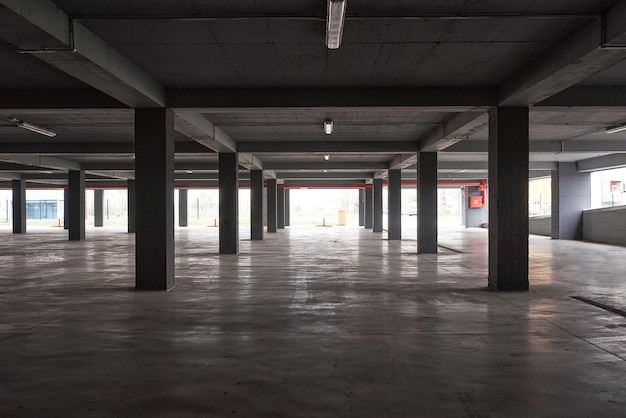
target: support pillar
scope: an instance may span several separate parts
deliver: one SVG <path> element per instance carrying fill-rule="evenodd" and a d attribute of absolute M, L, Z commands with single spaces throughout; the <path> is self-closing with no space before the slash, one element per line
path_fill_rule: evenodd
<path fill-rule="evenodd" d="M 277 229 L 285 229 L 285 190 L 282 186 L 277 189 Z"/>
<path fill-rule="evenodd" d="M 219 153 L 219 250 L 220 254 L 237 254 L 239 249 L 239 215 L 238 211 L 239 205 L 238 195 L 239 191 L 239 165 L 237 153 Z"/>
<path fill-rule="evenodd" d="M 284 204 L 285 210 L 284 208 L 285 227 L 290 226 L 290 189 L 286 188 L 284 190 Z"/>
<path fill-rule="evenodd" d="M 136 290 L 168 290 L 174 286 L 174 192 L 174 155 L 173 116 L 170 111 L 160 108 L 152 109 L 135 109 L 135 149 L 136 213 L 140 215 L 136 217 Z"/>
<path fill-rule="evenodd" d="M 528 274 L 528 193 L 529 147 L 528 108 L 500 107 L 492 109 L 489 113 L 489 273 L 488 285 L 493 290 L 529 290 Z"/>
<path fill-rule="evenodd" d="M 373 229 L 373 190 L 371 185 L 367 185 L 365 189 L 365 229 Z"/>
<path fill-rule="evenodd" d="M 552 171 L 552 181 L 551 185 L 552 203 L 552 213 L 551 217 L 552 227 L 552 231 L 551 235 L 552 239 L 578 240 L 583 240 L 583 226 L 582 222 L 583 210 L 591 208 L 591 188 L 590 173 L 578 173 L 576 162 L 557 162 L 557 169 Z"/>
<path fill-rule="evenodd" d="M 22 234 L 26 233 L 26 184 L 25 180 L 21 179 L 19 180 L 12 180 L 13 221 L 13 234 Z"/>
<path fill-rule="evenodd" d="M 94 189 L 94 227 L 103 227 L 104 219 L 104 189 Z"/>
<path fill-rule="evenodd" d="M 128 228 L 128 233 L 135 233 L 136 228 L 135 213 L 135 179 L 127 179 L 127 206 Z"/>
<path fill-rule="evenodd" d="M 438 211 L 437 170 L 437 152 L 419 152 L 417 159 L 417 206 L 417 243 L 418 253 L 424 253 L 435 254 L 438 250 Z"/>
<path fill-rule="evenodd" d="M 382 196 L 383 188 L 382 179 L 374 179 L 373 184 L 373 232 L 382 232 L 383 228 L 383 201 Z"/>
<path fill-rule="evenodd" d="M 277 233 L 277 179 L 269 179 L 266 181 L 267 187 L 267 233 Z"/>
<path fill-rule="evenodd" d="M 402 187 L 401 178 L 401 170 L 397 169 L 389 170 L 388 199 L 388 240 L 400 240 L 402 227 L 401 216 Z"/>
<path fill-rule="evenodd" d="M 250 199 L 251 203 L 251 208 L 250 212 L 251 216 L 251 240 L 263 240 L 264 231 L 263 222 L 263 175 L 262 170 L 251 170 L 250 175 L 250 191 L 251 195 Z"/>
<path fill-rule="evenodd" d="M 68 174 L 69 202 L 69 241 L 80 241 L 85 239 L 85 172 L 82 170 L 70 170 Z"/>
<path fill-rule="evenodd" d="M 179 212 L 178 210 L 179 218 L 179 227 L 188 227 L 188 189 L 179 189 Z"/>
<path fill-rule="evenodd" d="M 64 220 L 63 224 L 65 230 L 69 230 L 69 186 L 64 189 Z"/>
<path fill-rule="evenodd" d="M 365 224 L 365 189 L 359 189 L 359 201 L 358 205 L 359 209 L 359 226 L 364 226 Z"/>

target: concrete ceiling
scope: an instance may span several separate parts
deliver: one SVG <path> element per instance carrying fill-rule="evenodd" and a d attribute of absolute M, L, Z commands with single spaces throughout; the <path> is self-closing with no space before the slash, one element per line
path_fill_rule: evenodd
<path fill-rule="evenodd" d="M 62 184 L 66 169 L 84 168 L 95 183 L 113 183 L 133 177 L 134 108 L 165 106 L 175 112 L 176 176 L 180 184 L 207 184 L 216 182 L 217 151 L 239 151 L 242 170 L 261 166 L 271 175 L 286 181 L 364 182 L 386 175 L 389 168 L 407 168 L 406 176 L 412 177 L 416 151 L 438 151 L 441 178 L 486 178 L 487 110 L 498 105 L 530 107 L 531 169 L 543 172 L 561 161 L 577 162 L 586 169 L 618 166 L 626 149 L 626 132 L 606 135 L 605 128 L 626 123 L 626 0 L 514 0 L 386 1 L 348 0 L 342 47 L 332 51 L 325 47 L 326 0 L 242 0 L 235 2 L 164 1 L 0 0 L 0 180 L 25 178 L 30 182 Z M 19 128 L 8 121 L 12 116 L 54 130 L 58 135 L 51 139 Z M 333 135 L 325 135 L 321 126 L 326 119 L 335 122 Z"/>

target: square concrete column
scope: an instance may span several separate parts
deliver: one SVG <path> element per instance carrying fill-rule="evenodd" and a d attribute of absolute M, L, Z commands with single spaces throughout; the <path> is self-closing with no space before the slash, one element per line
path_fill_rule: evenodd
<path fill-rule="evenodd" d="M 401 178 L 401 170 L 395 169 L 388 172 L 389 177 L 388 190 L 388 240 L 400 240 L 401 238 L 402 223 L 401 218 L 402 185 Z"/>
<path fill-rule="evenodd" d="M 281 186 L 277 188 L 277 229 L 285 229 L 285 188 Z"/>
<path fill-rule="evenodd" d="M 373 229 L 373 190 L 372 185 L 366 185 L 365 192 L 365 205 L 364 203 L 365 211 L 365 229 Z"/>
<path fill-rule="evenodd" d="M 135 199 L 135 179 L 127 179 L 127 206 L 128 228 L 128 233 L 135 233 L 136 228 L 135 213 L 135 205 L 136 207 Z"/>
<path fill-rule="evenodd" d="M 358 190 L 359 194 L 359 200 L 358 204 L 359 212 L 359 226 L 364 226 L 365 224 L 365 191 L 364 189 L 360 189 Z"/>
<path fill-rule="evenodd" d="M 428 253 L 433 254 L 438 252 L 438 201 L 437 178 L 437 152 L 419 152 L 417 160 L 417 243 L 418 253 Z"/>
<path fill-rule="evenodd" d="M 188 227 L 188 189 L 179 189 L 178 193 L 179 201 L 179 212 L 178 210 L 179 218 L 179 227 Z"/>
<path fill-rule="evenodd" d="M 284 208 L 285 227 L 290 226 L 290 189 L 286 188 L 284 190 Z"/>
<path fill-rule="evenodd" d="M 488 285 L 493 290 L 529 290 L 528 272 L 528 231 L 529 143 L 528 108 L 500 107 L 492 109 L 489 113 L 489 273 Z"/>
<path fill-rule="evenodd" d="M 237 254 L 239 249 L 239 215 L 238 211 L 239 205 L 238 195 L 239 191 L 239 165 L 237 153 L 219 153 L 219 250 L 220 254 Z"/>
<path fill-rule="evenodd" d="M 85 239 L 85 172 L 82 170 L 70 170 L 68 174 L 69 202 L 69 213 L 69 240 L 74 241 L 80 241 Z"/>
<path fill-rule="evenodd" d="M 103 227 L 104 219 L 104 189 L 94 189 L 94 227 Z"/>
<path fill-rule="evenodd" d="M 63 226 L 64 224 L 64 229 L 67 230 L 69 229 L 69 187 L 64 188 L 64 219 Z"/>
<path fill-rule="evenodd" d="M 250 175 L 250 197 L 251 207 L 250 211 L 251 217 L 251 240 L 263 240 L 264 233 L 263 218 L 263 189 L 264 183 L 262 170 L 251 170 Z"/>
<path fill-rule="evenodd" d="M 13 234 L 21 234 L 26 233 L 26 184 L 25 180 L 21 179 L 19 180 L 12 180 L 13 221 Z"/>
<path fill-rule="evenodd" d="M 160 108 L 152 109 L 135 109 L 135 150 L 136 246 L 136 290 L 167 290 L 173 287 L 175 283 L 174 244 L 174 158 L 173 116 L 170 111 Z"/>
<path fill-rule="evenodd" d="M 382 232 L 383 228 L 383 201 L 382 197 L 383 187 L 383 183 L 382 179 L 374 179 L 373 184 L 373 232 Z"/>
<path fill-rule="evenodd" d="M 277 233 L 277 183 L 276 179 L 267 179 L 266 183 L 267 185 L 267 233 Z"/>
<path fill-rule="evenodd" d="M 552 171 L 552 181 L 551 185 L 552 203 L 552 215 L 551 217 L 552 227 L 551 239 L 583 240 L 583 226 L 582 222 L 583 214 L 583 210 L 591 208 L 591 186 L 590 173 L 578 173 L 576 162 L 557 162 L 557 169 Z"/>

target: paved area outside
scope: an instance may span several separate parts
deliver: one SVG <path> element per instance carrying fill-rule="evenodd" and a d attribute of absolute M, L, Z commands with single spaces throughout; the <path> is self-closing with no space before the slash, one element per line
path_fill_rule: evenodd
<path fill-rule="evenodd" d="M 441 230 L 439 255 L 417 255 L 414 237 L 398 243 L 360 228 L 287 228 L 261 242 L 250 242 L 242 231 L 241 254 L 219 256 L 216 228 L 177 229 L 176 288 L 169 292 L 134 292 L 134 237 L 119 229 L 87 230 L 87 242 L 67 242 L 65 231 L 33 230 L 23 237 L 4 233 L 0 247 L 0 383 L 0 417 L 102 417 L 107 416 L 192 417 L 624 417 L 626 408 L 626 318 L 572 298 L 580 296 L 626 310 L 626 248 L 531 237 L 530 292 L 497 293 L 486 290 L 486 230 Z"/>

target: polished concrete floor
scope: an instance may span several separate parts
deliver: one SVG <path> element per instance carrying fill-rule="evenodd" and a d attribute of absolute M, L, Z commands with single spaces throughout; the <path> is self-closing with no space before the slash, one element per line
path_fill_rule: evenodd
<path fill-rule="evenodd" d="M 170 292 L 134 292 L 134 237 L 119 229 L 88 229 L 86 242 L 67 242 L 65 231 L 36 230 L 18 237 L 4 232 L 0 246 L 0 417 L 101 417 L 106 416 L 191 417 L 626 417 L 626 318 L 572 298 L 579 295 L 626 311 L 626 248 L 530 237 L 530 292 L 497 293 L 486 290 L 487 233 L 483 230 L 441 230 L 439 255 L 416 255 L 416 240 L 393 241 L 359 228 L 288 228 L 254 243 L 242 234 L 241 254 L 218 256 L 217 230 L 211 228 L 177 229 L 176 256 L 176 287 Z"/>

